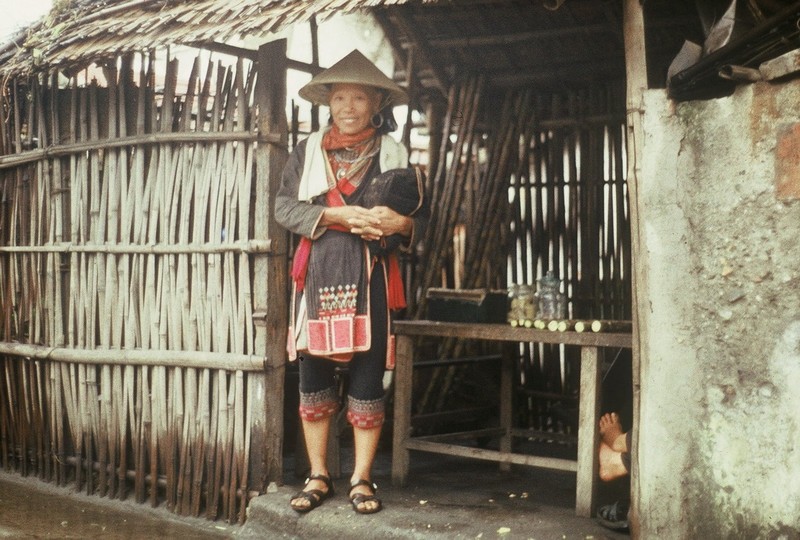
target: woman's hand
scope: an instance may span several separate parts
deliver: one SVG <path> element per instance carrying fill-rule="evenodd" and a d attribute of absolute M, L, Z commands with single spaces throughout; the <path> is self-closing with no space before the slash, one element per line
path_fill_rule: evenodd
<path fill-rule="evenodd" d="M 338 225 L 347 229 L 353 234 L 357 234 L 366 240 L 378 240 L 382 235 L 382 231 L 379 227 L 380 223 L 380 218 L 372 214 L 371 211 L 360 206 L 347 205 L 338 207 L 326 207 L 323 213 L 319 224 L 323 226 Z"/>

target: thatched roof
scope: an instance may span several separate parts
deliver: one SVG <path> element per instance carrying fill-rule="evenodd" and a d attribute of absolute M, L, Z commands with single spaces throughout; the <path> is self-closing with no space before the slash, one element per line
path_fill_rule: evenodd
<path fill-rule="evenodd" d="M 17 36 L 15 41 L 0 47 L 0 71 L 9 74 L 32 71 L 39 67 L 63 69 L 114 56 L 122 51 L 140 51 L 168 45 L 183 44 L 224 43 L 231 40 L 265 37 L 294 23 L 306 21 L 313 16 L 324 17 L 336 12 L 346 12 L 375 6 L 404 4 L 407 0 L 117 0 L 57 0 L 51 13 Z"/>
<path fill-rule="evenodd" d="M 57 0 L 51 13 L 26 31 L 16 43 L 0 47 L 0 72 L 16 74 L 43 69 L 65 69 L 84 66 L 124 52 L 178 44 L 217 44 L 245 38 L 260 38 L 315 16 L 322 19 L 332 14 L 371 9 L 392 42 L 403 70 L 408 49 L 416 50 L 415 71 L 421 71 L 426 85 L 444 89 L 455 74 L 467 70 L 482 70 L 492 82 L 501 85 L 559 80 L 559 84 L 624 77 L 622 0 L 193 0 Z M 673 55 L 684 39 L 686 26 L 698 26 L 694 13 L 687 13 L 694 0 L 655 0 L 647 4 L 659 21 L 650 39 L 657 54 Z"/>
<path fill-rule="evenodd" d="M 16 75 L 42 70 L 80 68 L 124 53 L 181 44 L 218 49 L 226 43 L 247 38 L 266 41 L 271 34 L 316 17 L 321 20 L 333 14 L 369 10 L 385 32 L 398 61 L 395 76 L 399 80 L 410 80 L 406 65 L 413 65 L 413 77 L 424 89 L 444 93 L 459 74 L 480 71 L 493 87 L 530 85 L 542 88 L 580 87 L 625 79 L 623 16 L 623 0 L 57 0 L 53 11 L 12 43 L 0 47 L 0 75 Z M 725 35 L 730 42 L 681 74 L 672 92 L 682 98 L 728 91 L 733 83 L 722 81 L 717 73 L 726 65 L 757 67 L 759 63 L 800 46 L 800 0 L 749 0 L 736 3 L 735 24 Z M 720 10 L 732 4 L 729 0 L 650 0 L 643 2 L 649 87 L 666 87 L 667 70 L 686 40 L 702 45 L 712 32 L 707 23 L 720 21 Z"/>

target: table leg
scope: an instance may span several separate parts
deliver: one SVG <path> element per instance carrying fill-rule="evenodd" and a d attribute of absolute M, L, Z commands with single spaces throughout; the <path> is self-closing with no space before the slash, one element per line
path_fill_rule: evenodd
<path fill-rule="evenodd" d="M 601 381 L 597 347 L 583 346 L 581 351 L 579 414 L 577 487 L 576 494 L 576 515 L 580 517 L 591 517 L 594 509 L 595 497 L 598 478 L 598 427 Z"/>
<path fill-rule="evenodd" d="M 513 413 L 512 409 L 513 403 L 513 386 L 514 364 L 513 350 L 511 346 L 504 345 L 502 354 L 501 367 L 500 394 L 500 407 L 499 411 L 500 421 L 500 426 L 503 430 L 503 435 L 501 436 L 499 450 L 505 454 L 510 453 L 512 449 L 512 431 Z M 510 471 L 510 462 L 506 461 L 500 461 L 500 471 Z"/>
<path fill-rule="evenodd" d="M 404 335 L 396 335 L 396 355 L 394 401 L 394 420 L 392 463 L 392 483 L 396 486 L 405 486 L 409 468 L 409 452 L 406 447 L 406 442 L 410 435 L 410 424 L 412 404 L 413 362 L 414 348 L 412 338 Z"/>

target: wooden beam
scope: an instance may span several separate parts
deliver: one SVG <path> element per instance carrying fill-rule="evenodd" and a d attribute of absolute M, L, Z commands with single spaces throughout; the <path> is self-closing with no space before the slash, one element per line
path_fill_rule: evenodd
<path fill-rule="evenodd" d="M 573 460 L 515 453 L 509 453 L 493 450 L 420 440 L 414 438 L 406 440 L 405 449 L 410 450 L 416 450 L 474 459 L 488 460 L 498 462 L 538 467 L 571 472 L 577 472 L 578 466 L 577 462 Z M 403 485 L 396 482 L 395 485 Z"/>
<path fill-rule="evenodd" d="M 625 75 L 622 65 L 617 69 L 607 64 L 595 63 L 588 63 L 579 65 L 586 66 L 585 70 L 578 69 L 568 66 L 552 68 L 547 70 L 533 69 L 515 71 L 517 72 L 507 71 L 493 73 L 489 72 L 485 74 L 490 85 L 498 87 L 535 86 L 551 86 L 555 85 L 562 86 L 566 83 L 579 82 L 589 82 L 598 80 L 617 79 L 622 80 Z"/>
<path fill-rule="evenodd" d="M 218 254 L 231 252 L 236 253 L 269 253 L 271 248 L 269 240 L 240 240 L 235 242 L 190 244 L 158 244 L 154 243 L 140 244 L 92 244 L 74 244 L 70 242 L 49 243 L 42 245 L 10 245 L 0 246 L 0 253 L 57 253 L 66 254 L 70 253 L 115 254 L 125 255 L 134 254 L 155 255 L 178 254 Z"/>
<path fill-rule="evenodd" d="M 257 141 L 272 144 L 279 144 L 281 140 L 269 135 L 261 137 L 257 134 L 248 131 L 210 132 L 194 132 L 183 131 L 179 132 L 169 132 L 104 139 L 97 139 L 61 145 L 56 145 L 34 150 L 0 156 L 0 169 L 16 167 L 26 164 L 50 158 L 68 156 L 96 150 L 105 150 L 122 147 L 154 144 L 224 142 L 235 141 L 250 142 Z"/>
<path fill-rule="evenodd" d="M 436 38 L 427 41 L 431 47 L 442 48 L 458 48 L 478 46 L 503 45 L 509 45 L 526 42 L 558 39 L 586 34 L 605 33 L 612 33 L 615 29 L 603 24 L 583 25 L 515 33 L 483 35 L 466 37 Z"/>
<path fill-rule="evenodd" d="M 193 47 L 199 48 L 232 56 L 245 58 L 256 62 L 258 55 L 258 51 L 254 50 L 222 43 L 213 42 L 193 43 Z M 308 63 L 287 58 L 286 61 L 287 68 L 316 75 L 325 69 L 320 67 L 317 62 Z"/>
<path fill-rule="evenodd" d="M 41 345 L 7 342 L 0 342 L 0 355 L 15 357 L 20 359 L 45 360 L 59 362 L 98 365 L 151 366 L 163 366 L 205 369 L 219 369 L 228 371 L 262 372 L 266 361 L 264 357 L 244 354 L 203 351 L 158 350 L 128 349 L 91 349 L 51 347 Z"/>
<path fill-rule="evenodd" d="M 430 68 L 432 72 L 436 88 L 441 92 L 443 96 L 447 95 L 450 84 L 450 80 L 441 66 L 434 61 L 435 57 L 428 42 L 418 31 L 407 10 L 403 8 L 398 8 L 393 13 L 398 26 L 408 37 L 415 47 L 416 53 L 417 63 L 427 64 Z"/>
<path fill-rule="evenodd" d="M 395 61 L 395 65 L 405 67 L 408 63 L 407 53 L 404 50 L 404 46 L 397 37 L 394 26 L 391 23 L 384 9 L 376 9 L 371 12 L 376 21 L 381 28 L 386 38 L 390 45 Z M 395 74 L 396 76 L 398 71 L 396 67 Z"/>
<path fill-rule="evenodd" d="M 254 311 L 265 313 L 264 323 L 255 325 L 255 354 L 269 356 L 264 374 L 248 377 L 248 391 L 252 432 L 250 449 L 251 453 L 250 465 L 252 488 L 261 491 L 271 482 L 282 483 L 283 410 L 285 362 L 285 347 L 287 332 L 288 300 L 287 295 L 288 233 L 276 223 L 272 209 L 280 183 L 282 170 L 287 160 L 286 144 L 288 140 L 288 128 L 286 116 L 286 72 L 289 64 L 286 57 L 286 40 L 279 40 L 259 47 L 257 59 L 258 78 L 255 93 L 255 103 L 258 110 L 258 131 L 263 134 L 278 135 L 283 145 L 259 145 L 256 154 L 256 178 L 254 214 L 254 237 L 271 241 L 272 254 L 253 256 L 253 293 Z"/>

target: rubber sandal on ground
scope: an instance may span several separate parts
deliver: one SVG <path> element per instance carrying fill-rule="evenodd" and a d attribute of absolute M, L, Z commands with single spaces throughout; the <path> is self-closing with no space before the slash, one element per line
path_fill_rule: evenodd
<path fill-rule="evenodd" d="M 313 480 L 321 480 L 326 486 L 328 491 L 323 491 L 318 489 L 302 490 L 296 493 L 290 500 L 290 505 L 292 509 L 300 513 L 308 512 L 321 505 L 327 499 L 334 495 L 334 490 L 333 485 L 329 476 L 323 475 L 311 475 L 305 482 L 306 486 Z M 306 506 L 298 506 L 294 503 L 301 500 L 305 500 L 310 503 Z"/>
<path fill-rule="evenodd" d="M 358 513 L 363 514 L 372 514 L 378 512 L 383 509 L 381 500 L 376 497 L 377 487 L 375 483 L 365 480 L 359 480 L 353 483 L 352 481 L 349 493 L 350 500 L 354 510 Z M 366 486 L 370 488 L 372 492 L 371 494 L 359 493 L 353 493 L 353 490 L 360 486 Z M 364 507 L 363 505 L 369 502 L 375 502 L 375 506 L 371 506 Z"/>
<path fill-rule="evenodd" d="M 627 503 L 618 501 L 610 505 L 601 506 L 598 510 L 597 515 L 597 522 L 606 528 L 620 532 L 629 532 L 628 512 L 629 508 Z"/>

